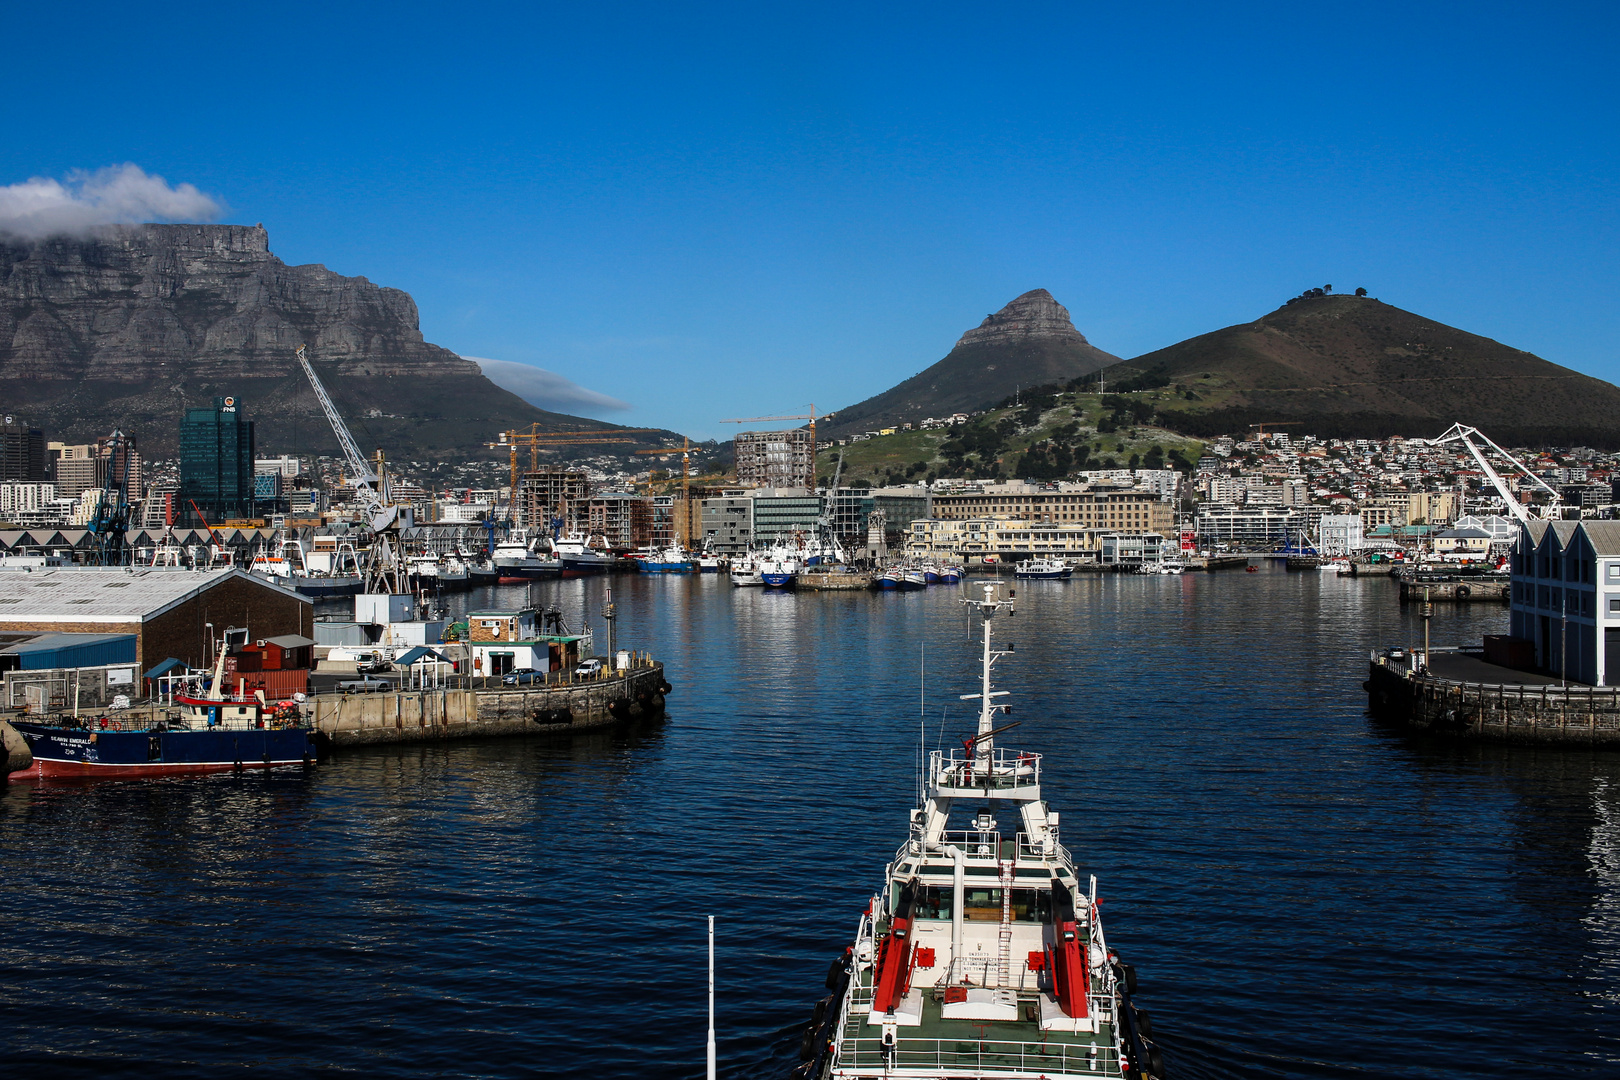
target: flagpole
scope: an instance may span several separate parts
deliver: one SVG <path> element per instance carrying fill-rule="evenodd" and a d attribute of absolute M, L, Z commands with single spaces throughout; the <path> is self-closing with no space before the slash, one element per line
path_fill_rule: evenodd
<path fill-rule="evenodd" d="M 714 1024 L 714 916 L 710 915 L 708 919 L 708 960 L 709 964 L 708 989 L 707 1073 L 707 1080 L 716 1080 L 717 1073 L 715 1029 Z"/>

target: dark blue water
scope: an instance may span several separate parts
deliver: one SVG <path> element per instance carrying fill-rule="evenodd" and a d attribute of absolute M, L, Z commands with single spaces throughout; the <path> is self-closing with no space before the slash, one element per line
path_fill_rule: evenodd
<path fill-rule="evenodd" d="M 249 1066 L 262 1075 L 698 1077 L 703 1067 L 706 914 L 718 916 L 720 1060 L 724 1076 L 779 1077 L 795 1062 L 798 1029 L 903 830 L 915 788 L 920 660 L 925 647 L 927 743 L 964 732 L 977 647 L 953 593 L 779 595 L 677 577 L 615 580 L 620 645 L 652 649 L 676 685 L 667 719 L 610 735 L 344 751 L 310 773 L 49 786 L 14 783 L 0 795 L 0 1065 L 14 1076 L 207 1075 Z M 1100 880 L 1110 939 L 1141 973 L 1141 992 L 1175 1077 L 1617 1075 L 1620 1053 L 1610 1020 L 1620 988 L 1620 755 L 1432 743 L 1377 728 L 1363 713 L 1366 650 L 1421 636 L 1385 581 L 1270 573 L 1025 583 L 1019 616 L 1001 627 L 1018 651 L 1000 670 L 1023 726 L 1005 741 L 1047 754 L 1046 796 L 1063 815 L 1064 841 Z M 1496 607 L 1439 613 L 1437 645 L 1503 629 L 1506 612 Z M 535 597 L 595 622 L 603 580 L 537 586 Z"/>

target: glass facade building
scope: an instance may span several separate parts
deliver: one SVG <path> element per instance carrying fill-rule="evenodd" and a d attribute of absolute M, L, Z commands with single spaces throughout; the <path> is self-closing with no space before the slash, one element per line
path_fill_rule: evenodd
<path fill-rule="evenodd" d="M 252 517 L 255 489 L 255 447 L 254 424 L 242 418 L 240 399 L 232 397 L 215 398 L 212 408 L 188 408 L 180 424 L 180 500 L 184 512 L 189 515 L 193 500 L 211 523 L 229 518 Z"/>

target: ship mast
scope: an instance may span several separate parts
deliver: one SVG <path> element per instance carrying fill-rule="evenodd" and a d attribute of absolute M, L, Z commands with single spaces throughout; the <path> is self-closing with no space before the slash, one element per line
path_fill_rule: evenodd
<path fill-rule="evenodd" d="M 978 694 L 961 695 L 962 700 L 979 700 L 981 704 L 976 735 L 972 740 L 975 774 L 988 777 L 994 749 L 995 720 L 997 713 L 1010 711 L 1010 705 L 995 703 L 995 698 L 1007 696 L 1009 691 L 994 691 L 991 677 L 995 661 L 1012 654 L 1012 649 L 995 650 L 992 643 L 992 621 L 995 614 L 1004 608 L 1012 616 L 1015 595 L 998 582 L 981 585 L 982 598 L 965 597 L 961 602 L 979 611 L 982 622 L 982 656 L 981 689 Z"/>

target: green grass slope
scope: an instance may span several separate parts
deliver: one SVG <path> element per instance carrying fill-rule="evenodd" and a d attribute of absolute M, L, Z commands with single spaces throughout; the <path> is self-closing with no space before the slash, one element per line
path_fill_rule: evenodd
<path fill-rule="evenodd" d="M 1620 446 L 1620 388 L 1503 344 L 1363 296 L 1304 296 L 1253 322 L 1223 328 L 1130 360 L 1117 370 L 1124 386 L 1162 386 L 1171 396 L 1158 407 L 1159 423 L 1199 437 L 1240 432 L 1255 423 L 1295 421 L 1299 431 L 1326 437 L 1383 437 L 1394 434 L 1437 435 L 1455 421 L 1477 426 L 1500 442 L 1522 445 L 1581 444 L 1605 447 Z"/>

